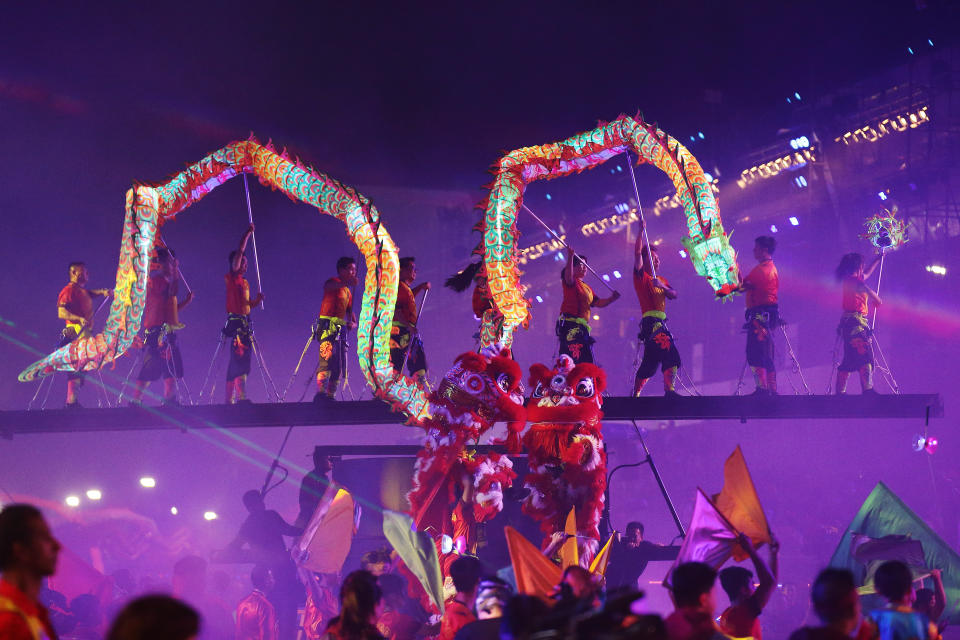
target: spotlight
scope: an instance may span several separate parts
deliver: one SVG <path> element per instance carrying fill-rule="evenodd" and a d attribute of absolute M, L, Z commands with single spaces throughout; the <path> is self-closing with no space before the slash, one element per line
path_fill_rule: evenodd
<path fill-rule="evenodd" d="M 685 250 L 682 249 L 678 251 L 681 258 L 686 258 L 687 256 L 687 254 Z"/>
<path fill-rule="evenodd" d="M 545 197 L 547 200 L 551 200 L 552 198 L 551 194 L 547 193 L 545 196 Z"/>
<path fill-rule="evenodd" d="M 799 225 L 799 221 L 797 217 L 793 216 L 789 218 L 789 222 L 794 226 L 798 226 Z"/>
<path fill-rule="evenodd" d="M 797 92 L 795 92 L 793 97 L 798 101 L 801 101 L 801 97 L 799 93 Z"/>
<path fill-rule="evenodd" d="M 78 507 L 80 504 L 80 498 L 74 495 L 66 496 L 65 502 L 67 506 L 72 507 Z"/>
<path fill-rule="evenodd" d="M 147 476 L 139 478 L 140 485 L 145 488 L 154 488 L 156 485 L 156 480 L 152 477 Z"/>
<path fill-rule="evenodd" d="M 925 452 L 932 456 L 936 451 L 939 445 L 939 442 L 937 438 L 933 436 L 923 436 L 916 433 L 913 438 L 912 447 L 915 452 L 927 451 Z"/>
<path fill-rule="evenodd" d="M 698 136 L 701 140 L 705 139 L 705 136 L 703 132 L 698 132 Z"/>
<path fill-rule="evenodd" d="M 611 281 L 610 280 L 610 278 L 609 274 L 603 274 L 602 279 L 607 282 Z"/>
<path fill-rule="evenodd" d="M 776 225 L 775 224 L 771 224 L 770 228 L 770 232 L 773 233 L 777 233 L 778 231 L 778 229 Z"/>
<path fill-rule="evenodd" d="M 909 54 L 912 55 L 914 55 L 914 51 L 911 46 L 907 48 Z"/>
<path fill-rule="evenodd" d="M 880 191 L 877 195 L 881 201 L 883 201 L 887 200 L 887 195 L 884 191 Z"/>
<path fill-rule="evenodd" d="M 86 495 L 89 499 L 94 501 L 98 501 L 102 499 L 102 492 L 98 489 L 90 489 L 86 491 Z"/>
<path fill-rule="evenodd" d="M 170 513 L 173 515 L 177 515 L 178 513 L 178 509 L 176 506 L 172 506 L 170 509 Z"/>
<path fill-rule="evenodd" d="M 598 320 L 600 319 L 598 315 L 593 315 L 593 320 Z"/>
<path fill-rule="evenodd" d="M 618 279 L 620 279 L 622 278 L 622 274 L 618 270 L 614 270 L 613 273 L 614 277 Z"/>
<path fill-rule="evenodd" d="M 705 172 L 704 175 L 705 178 L 708 183 L 712 183 L 714 180 L 712 174 Z"/>
<path fill-rule="evenodd" d="M 216 512 L 212 511 L 208 511 L 204 512 L 203 516 L 205 520 L 210 521 L 217 519 L 218 516 L 217 516 Z"/>
<path fill-rule="evenodd" d="M 542 303 L 543 302 L 543 298 L 539 295 L 535 296 L 535 298 L 538 303 Z"/>

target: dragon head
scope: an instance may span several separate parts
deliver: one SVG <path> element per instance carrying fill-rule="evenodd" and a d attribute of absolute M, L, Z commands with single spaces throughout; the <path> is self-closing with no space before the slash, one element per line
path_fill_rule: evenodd
<path fill-rule="evenodd" d="M 602 416 L 602 393 L 606 387 L 606 373 L 591 362 L 575 365 L 569 356 L 561 355 L 552 369 L 542 364 L 534 364 L 530 369 L 531 400 L 527 409 L 527 418 L 531 423 L 544 422 L 581 422 L 591 424 L 598 422 Z"/>

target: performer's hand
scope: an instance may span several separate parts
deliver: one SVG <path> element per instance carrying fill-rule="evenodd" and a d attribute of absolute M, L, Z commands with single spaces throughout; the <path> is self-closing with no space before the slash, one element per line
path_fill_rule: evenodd
<path fill-rule="evenodd" d="M 569 258 L 573 256 L 574 254 L 574 250 L 572 247 L 568 246 L 566 248 L 566 253 L 568 257 Z"/>
<path fill-rule="evenodd" d="M 737 543 L 749 554 L 753 552 L 754 548 L 751 539 L 745 533 L 739 533 L 736 539 Z"/>
<path fill-rule="evenodd" d="M 246 233 L 248 234 L 252 234 L 255 230 L 255 225 L 251 222 L 248 227 Z"/>
<path fill-rule="evenodd" d="M 251 306 L 257 307 L 261 305 L 261 304 L 264 300 L 264 296 L 263 292 L 259 292 L 255 301 L 253 305 Z"/>
<path fill-rule="evenodd" d="M 612 294 L 611 297 L 611 302 L 615 301 L 621 297 L 621 296 L 620 292 L 615 290 Z"/>
<path fill-rule="evenodd" d="M 424 282 L 423 285 L 422 285 L 425 290 L 430 290 L 431 288 L 431 284 L 428 280 L 427 282 Z"/>
<path fill-rule="evenodd" d="M 194 292 L 190 291 L 185 298 L 184 303 L 185 304 L 187 304 L 193 301 L 195 297 Z"/>

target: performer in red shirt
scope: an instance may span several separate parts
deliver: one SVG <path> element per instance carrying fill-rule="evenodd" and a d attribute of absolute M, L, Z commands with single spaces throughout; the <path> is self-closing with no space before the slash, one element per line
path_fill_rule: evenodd
<path fill-rule="evenodd" d="M 235 401 L 246 401 L 245 383 L 251 367 L 251 351 L 253 347 L 253 329 L 249 318 L 250 310 L 260 305 L 264 297 L 261 291 L 255 299 L 250 300 L 249 283 L 244 277 L 248 264 L 244 251 L 251 235 L 255 232 L 252 222 L 243 235 L 237 249 L 231 252 L 229 256 L 230 272 L 225 275 L 227 323 L 221 333 L 230 340 L 230 357 L 226 378 L 225 403 L 230 404 Z"/>
<path fill-rule="evenodd" d="M 179 275 L 179 266 L 173 251 L 167 247 L 157 249 L 157 257 L 149 276 L 143 317 L 144 337 L 144 356 L 132 400 L 132 404 L 140 404 L 145 387 L 152 381 L 162 377 L 164 384 L 164 404 L 177 404 L 176 391 L 176 380 L 183 378 L 183 365 L 175 331 L 185 326 L 179 322 L 179 312 L 193 301 L 195 295 L 190 291 L 181 303 L 177 299 Z"/>
<path fill-rule="evenodd" d="M 753 574 L 743 567 L 733 566 L 722 569 L 719 574 L 721 585 L 730 599 L 730 605 L 719 617 L 719 627 L 726 634 L 735 638 L 751 637 L 755 640 L 761 640 L 762 634 L 759 617 L 769 600 L 777 584 L 779 544 L 775 541 L 770 545 L 770 560 L 769 565 L 761 559 L 748 536 L 740 534 L 737 542 L 749 554 L 757 574 L 759 585 L 755 590 L 753 584 Z"/>
<path fill-rule="evenodd" d="M 28 504 L 9 504 L 0 511 L 0 613 L 0 638 L 7 640 L 56 640 L 56 635 L 46 609 L 39 601 L 39 594 L 44 579 L 54 574 L 61 545 L 53 535 L 39 510 Z"/>
<path fill-rule="evenodd" d="M 423 348 L 417 329 L 419 313 L 416 302 L 416 297 L 420 292 L 431 288 L 431 282 L 423 282 L 415 286 L 411 286 L 416 278 L 416 265 L 414 257 L 406 257 L 399 259 L 400 279 L 394 317 L 392 325 L 390 346 L 391 350 L 391 362 L 396 374 L 401 375 L 405 357 L 409 374 L 420 381 L 425 381 L 427 365 Z"/>
<path fill-rule="evenodd" d="M 865 284 L 865 279 L 870 277 L 879 263 L 881 253 L 865 268 L 863 256 L 859 253 L 848 253 L 842 257 L 835 274 L 842 287 L 842 314 L 838 331 L 843 341 L 844 357 L 838 368 L 836 387 L 836 394 L 845 395 L 848 378 L 852 372 L 859 371 L 862 394 L 876 394 L 873 385 L 873 368 L 874 358 L 871 329 L 868 322 L 869 302 L 878 305 L 882 303 L 877 293 Z"/>
<path fill-rule="evenodd" d="M 57 302 L 59 318 L 66 322 L 57 346 L 59 348 L 67 345 L 81 337 L 89 337 L 92 332 L 92 324 L 94 312 L 92 296 L 100 296 L 109 297 L 113 291 L 106 289 L 90 289 L 84 288 L 90 278 L 84 262 L 73 262 L 68 267 L 69 282 L 59 293 Z M 67 377 L 67 385 L 66 408 L 79 408 L 77 393 L 84 380 L 82 372 L 68 372 Z"/>
<path fill-rule="evenodd" d="M 314 337 L 319 344 L 319 359 L 317 371 L 317 390 L 315 401 L 333 399 L 335 395 L 340 379 L 346 368 L 345 330 L 350 331 L 356 328 L 356 320 L 352 305 L 352 288 L 358 284 L 356 263 L 352 257 L 340 257 L 336 264 L 337 276 L 327 280 L 324 285 L 324 292 Z"/>
<path fill-rule="evenodd" d="M 665 397 L 676 397 L 675 380 L 681 360 L 672 335 L 666 325 L 665 299 L 677 299 L 677 293 L 661 275 L 653 276 L 660 268 L 660 260 L 657 249 L 645 243 L 643 229 L 645 223 L 641 220 L 635 247 L 634 287 L 642 312 L 639 338 L 644 344 L 643 357 L 635 376 L 633 395 L 638 396 L 659 365 L 663 373 L 664 393 Z"/>
<path fill-rule="evenodd" d="M 745 292 L 746 307 L 744 328 L 747 333 L 746 354 L 748 363 L 754 376 L 756 387 L 753 395 L 776 394 L 777 390 L 774 354 L 773 333 L 780 325 L 778 310 L 778 298 L 779 282 L 778 273 L 772 257 L 776 247 L 776 240 L 771 236 L 761 236 L 756 238 L 753 253 L 758 264 L 740 283 L 740 291 Z"/>
<path fill-rule="evenodd" d="M 279 628 L 275 608 L 268 598 L 276 583 L 271 570 L 263 565 L 256 565 L 251 573 L 251 581 L 255 589 L 238 604 L 236 612 L 236 640 L 277 640 L 279 636 Z"/>
<path fill-rule="evenodd" d="M 587 272 L 585 256 L 576 255 L 572 248 L 567 247 L 567 262 L 561 273 L 563 296 L 556 331 L 559 338 L 559 354 L 569 356 L 575 364 L 594 362 L 593 345 L 595 341 L 590 335 L 590 307 L 606 307 L 620 297 L 619 292 L 614 292 L 609 298 L 599 298 L 583 280 Z"/>
<path fill-rule="evenodd" d="M 482 567 L 479 560 L 472 556 L 464 556 L 457 558 L 450 566 L 450 575 L 457 593 L 444 603 L 444 610 L 438 640 L 452 640 L 459 629 L 476 620 L 476 616 L 473 611 Z"/>

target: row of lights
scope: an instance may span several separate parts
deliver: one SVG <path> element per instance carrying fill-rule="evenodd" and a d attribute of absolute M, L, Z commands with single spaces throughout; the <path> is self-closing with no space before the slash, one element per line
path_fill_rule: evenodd
<path fill-rule="evenodd" d="M 892 133 L 905 131 L 909 128 L 916 128 L 925 123 L 931 122 L 927 111 L 929 106 L 925 106 L 914 112 L 907 112 L 883 119 L 874 126 L 869 124 L 852 131 L 847 132 L 835 138 L 835 142 L 842 142 L 847 145 L 863 142 L 874 142 Z"/>
<path fill-rule="evenodd" d="M 767 162 L 756 165 L 743 171 L 737 181 L 738 186 L 742 189 L 748 185 L 759 180 L 773 177 L 785 170 L 795 170 L 806 166 L 810 163 L 816 161 L 815 148 L 802 149 Z"/>
<path fill-rule="evenodd" d="M 926 265 L 926 271 L 933 274 L 941 276 L 945 276 L 947 272 L 946 267 L 936 264 Z"/>
<path fill-rule="evenodd" d="M 86 491 L 85 494 L 88 500 L 96 502 L 103 499 L 103 493 L 100 489 L 92 488 Z M 73 508 L 79 507 L 81 503 L 81 499 L 79 495 L 71 494 L 66 497 L 64 501 L 67 506 Z M 156 487 L 156 479 L 150 476 L 144 476 L 139 479 L 140 486 L 144 488 L 151 489 Z M 212 510 L 203 512 L 203 518 L 208 521 L 217 520 L 218 514 Z M 175 516 L 179 514 L 179 509 L 175 506 L 171 506 L 170 513 Z"/>

